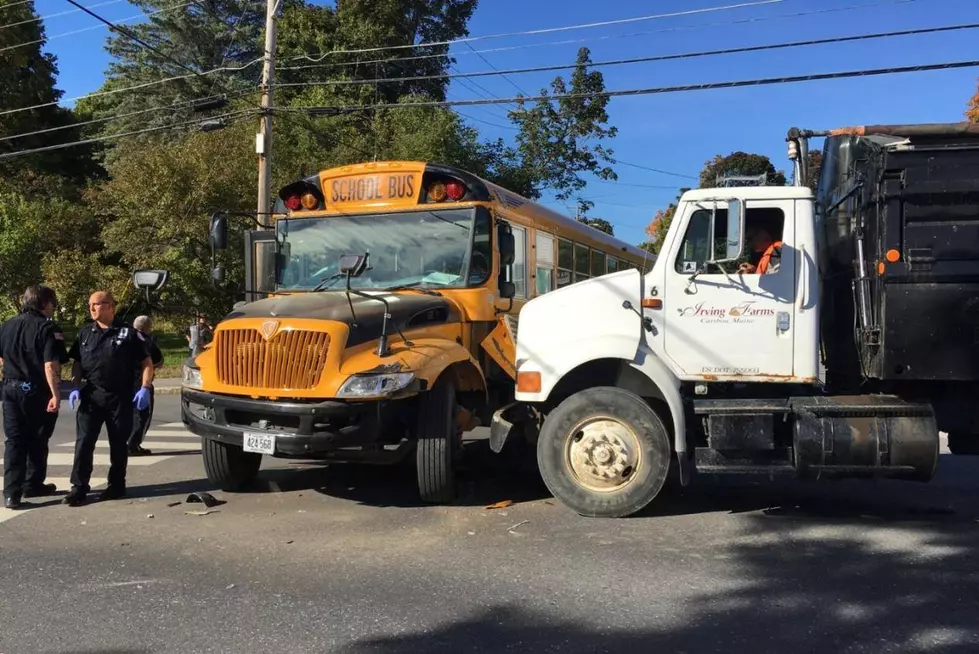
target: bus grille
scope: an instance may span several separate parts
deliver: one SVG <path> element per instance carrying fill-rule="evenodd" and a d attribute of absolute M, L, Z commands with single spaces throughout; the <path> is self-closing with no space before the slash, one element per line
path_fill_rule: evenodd
<path fill-rule="evenodd" d="M 216 345 L 218 380 L 223 384 L 240 387 L 287 390 L 302 390 L 314 388 L 318 382 L 326 361 L 330 338 L 326 332 L 282 330 L 266 341 L 257 329 L 227 329 L 217 332 Z"/>

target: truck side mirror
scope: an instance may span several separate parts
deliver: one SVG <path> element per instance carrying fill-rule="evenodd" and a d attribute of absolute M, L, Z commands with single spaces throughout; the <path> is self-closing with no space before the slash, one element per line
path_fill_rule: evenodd
<path fill-rule="evenodd" d="M 727 245 L 725 255 L 725 259 L 729 261 L 739 259 L 743 250 L 743 222 L 744 214 L 742 201 L 738 199 L 731 199 L 728 201 L 727 226 Z"/>
<path fill-rule="evenodd" d="M 210 244 L 214 250 L 222 250 L 227 248 L 227 218 L 226 214 L 220 213 L 216 213 L 211 216 L 209 229 L 210 239 Z"/>
<path fill-rule="evenodd" d="M 501 281 L 499 283 L 499 294 L 502 299 L 511 299 L 515 297 L 516 293 L 516 285 L 511 281 Z"/>

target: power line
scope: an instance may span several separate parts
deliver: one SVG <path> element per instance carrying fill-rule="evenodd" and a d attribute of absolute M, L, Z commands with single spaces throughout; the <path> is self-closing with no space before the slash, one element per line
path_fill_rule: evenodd
<path fill-rule="evenodd" d="M 699 180 L 699 177 L 677 173 L 628 162 L 620 160 L 614 161 L 615 165 L 623 165 L 634 168 L 665 175 L 694 180 Z"/>
<path fill-rule="evenodd" d="M 65 0 L 70 4 L 76 7 L 105 24 L 111 30 L 117 32 L 164 59 L 169 61 L 180 68 L 199 76 L 198 72 L 169 56 L 141 39 L 131 31 L 125 28 L 120 27 L 73 0 Z"/>
<path fill-rule="evenodd" d="M 109 116 L 75 123 L 7 136 L 0 137 L 1 142 L 81 127 L 98 123 L 109 122 L 146 114 L 192 107 L 207 100 L 228 99 L 241 97 L 253 93 L 258 93 L 257 89 L 228 95 L 203 97 L 179 102 L 164 106 L 145 109 L 122 114 L 116 114 Z"/>
<path fill-rule="evenodd" d="M 920 0 L 889 0 L 885 1 L 827 8 L 817 10 L 752 17 L 741 19 L 715 22 L 622 34 L 615 34 L 558 41 L 551 41 L 475 50 L 474 52 L 438 53 L 397 58 L 404 61 L 461 56 L 477 53 L 481 54 L 578 43 L 670 33 L 716 27 L 724 27 L 776 20 L 806 17 L 825 14 L 914 3 Z M 373 63 L 384 63 L 391 59 L 380 59 L 366 61 L 322 63 L 278 68 L 278 70 L 298 70 L 325 67 L 348 66 Z M 331 51 L 322 54 L 318 57 L 309 55 L 298 55 L 286 58 L 286 60 L 299 60 L 320 61 L 330 54 L 341 54 L 345 51 Z"/>
<path fill-rule="evenodd" d="M 369 110 L 387 108 L 473 106 L 507 104 L 518 104 L 530 101 L 544 101 L 596 96 L 615 97 L 661 94 L 695 91 L 770 85 L 895 74 L 969 68 L 979 67 L 979 60 L 964 61 L 848 71 L 805 75 L 705 83 L 673 86 L 577 93 L 555 94 L 547 96 L 540 96 L 461 100 L 449 101 L 423 101 L 400 103 L 389 103 L 374 105 L 349 105 L 334 107 L 307 107 L 291 109 L 278 109 L 277 111 L 312 112 Z"/>
<path fill-rule="evenodd" d="M 181 75 L 143 83 L 117 89 L 102 91 L 66 99 L 65 102 L 74 102 L 79 100 L 127 92 L 161 84 L 219 72 L 239 72 L 264 60 L 259 58 L 240 66 L 223 66 L 195 74 Z M 51 106 L 58 105 L 57 101 L 8 110 L 0 111 L 0 116 Z"/>
<path fill-rule="evenodd" d="M 459 38 L 450 40 L 346 50 L 335 50 L 322 53 L 318 58 L 307 55 L 298 55 L 291 59 L 304 59 L 315 62 L 321 61 L 328 56 L 336 54 L 356 54 L 396 50 L 448 46 L 455 44 L 510 37 L 535 35 L 637 22 L 702 14 L 781 3 L 786 0 L 755 0 L 750 2 L 665 13 L 622 19 L 531 30 Z"/>
<path fill-rule="evenodd" d="M 467 42 L 465 45 L 485 63 L 492 69 L 500 73 L 506 81 L 520 93 L 527 96 L 527 92 L 525 91 L 508 77 L 505 73 L 501 71 L 495 66 L 482 54 L 475 50 L 471 44 Z"/>
<path fill-rule="evenodd" d="M 666 61 L 775 50 L 809 46 L 927 34 L 976 29 L 979 28 L 979 22 L 946 26 L 903 30 L 798 41 L 671 54 L 600 61 L 589 63 L 588 67 L 600 67 Z M 276 85 L 281 87 L 298 86 L 334 86 L 361 85 L 442 79 L 462 79 L 513 74 L 522 74 L 574 69 L 579 65 L 575 63 L 504 70 L 480 71 L 467 73 L 388 78 L 379 78 L 364 80 L 340 80 L 286 83 Z"/>
<path fill-rule="evenodd" d="M 4 29 L 17 26 L 46 20 L 76 13 L 81 10 L 74 9 L 36 17 L 4 25 L 0 25 L 0 29 Z M 126 0 L 110 0 L 88 6 L 89 9 L 115 4 L 125 1 Z"/>
<path fill-rule="evenodd" d="M 39 44 L 43 44 L 52 40 L 103 28 L 103 25 L 95 25 L 50 36 L 40 39 L 0 48 L 0 52 L 12 50 L 31 45 Z M 116 23 L 126 22 L 139 19 L 157 14 L 182 8 L 192 5 L 197 4 L 196 2 L 188 2 L 183 4 L 171 6 L 145 13 L 121 19 Z"/>
<path fill-rule="evenodd" d="M 0 161 L 11 159 L 20 156 L 58 150 L 83 145 L 87 145 L 120 138 L 168 130 L 194 124 L 200 125 L 201 120 L 198 119 L 170 125 L 150 128 L 75 141 L 8 153 L 0 154 Z M 231 119 L 248 115 L 254 115 L 257 110 L 246 110 L 213 117 L 207 120 L 214 120 Z"/>

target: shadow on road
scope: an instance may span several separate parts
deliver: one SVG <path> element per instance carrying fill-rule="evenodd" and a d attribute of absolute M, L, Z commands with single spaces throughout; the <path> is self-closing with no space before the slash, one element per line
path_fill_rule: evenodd
<path fill-rule="evenodd" d="M 339 651 L 349 654 L 378 654 L 510 651 L 579 653 L 608 652 L 724 652 L 728 654 L 768 652 L 914 652 L 971 653 L 979 651 L 979 526 L 973 521 L 907 521 L 855 517 L 840 518 L 793 512 L 744 516 L 743 529 L 728 541 L 689 543 L 692 556 L 725 563 L 717 581 L 661 610 L 632 607 L 620 617 L 596 606 L 594 620 L 576 620 L 543 608 L 532 611 L 505 604 L 423 632 L 366 639 Z M 636 570 L 636 584 L 657 584 L 655 569 Z M 643 625 L 643 629 L 629 629 L 629 624 Z"/>

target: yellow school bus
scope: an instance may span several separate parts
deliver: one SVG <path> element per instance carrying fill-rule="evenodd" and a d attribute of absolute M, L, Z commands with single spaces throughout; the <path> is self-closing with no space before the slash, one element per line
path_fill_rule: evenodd
<path fill-rule="evenodd" d="M 454 469 L 464 432 L 489 423 L 493 412 L 514 399 L 514 345 L 519 309 L 532 297 L 611 272 L 652 266 L 652 258 L 645 252 L 460 169 L 425 162 L 389 161 L 330 168 L 281 188 L 268 224 L 246 237 L 246 297 L 216 327 L 212 343 L 183 369 L 182 416 L 188 428 L 200 436 L 207 478 L 224 490 L 239 490 L 257 475 L 263 455 L 286 458 L 397 463 L 414 454 L 420 499 L 443 504 L 455 496 Z M 216 250 L 227 246 L 227 217 L 212 217 L 211 238 Z"/>

